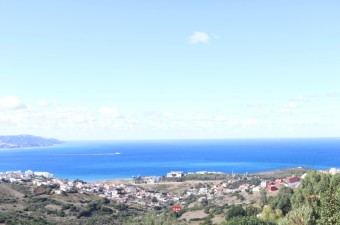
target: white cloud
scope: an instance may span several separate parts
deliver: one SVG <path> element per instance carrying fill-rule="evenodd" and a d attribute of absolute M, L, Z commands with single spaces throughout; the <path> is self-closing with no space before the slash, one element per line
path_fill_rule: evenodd
<path fill-rule="evenodd" d="M 165 117 L 173 117 L 174 115 L 174 113 L 170 112 L 164 112 L 163 115 Z"/>
<path fill-rule="evenodd" d="M 252 118 L 250 119 L 249 119 L 243 122 L 243 126 L 246 127 L 251 127 L 257 125 L 258 121 L 257 119 Z"/>
<path fill-rule="evenodd" d="M 219 121 L 223 121 L 226 119 L 222 116 L 218 115 L 216 116 L 215 116 L 214 120 Z"/>
<path fill-rule="evenodd" d="M 281 114 L 285 114 L 288 115 L 293 113 L 293 112 L 298 106 L 298 105 L 296 101 L 290 101 L 289 103 L 284 106 L 280 109 L 277 111 Z"/>
<path fill-rule="evenodd" d="M 36 103 L 40 106 L 41 106 L 45 107 L 49 105 L 49 102 L 45 100 L 40 100 Z"/>
<path fill-rule="evenodd" d="M 240 124 L 241 123 L 237 120 L 231 120 L 227 122 L 227 127 L 232 128 L 238 127 Z"/>
<path fill-rule="evenodd" d="M 8 96 L 1 99 L 0 100 L 0 108 L 6 109 L 15 110 L 26 108 L 25 104 L 18 98 L 14 96 Z"/>
<path fill-rule="evenodd" d="M 288 108 L 283 108 L 277 111 L 281 114 L 291 114 L 292 112 L 292 110 Z"/>
<path fill-rule="evenodd" d="M 291 102 L 289 102 L 286 107 L 289 108 L 296 108 L 297 107 L 297 103 L 293 101 Z"/>
<path fill-rule="evenodd" d="M 247 107 L 254 108 L 258 108 L 266 106 L 264 103 L 257 102 L 254 102 L 246 104 Z"/>
<path fill-rule="evenodd" d="M 119 114 L 117 109 L 113 107 L 104 106 L 100 108 L 99 111 L 102 115 L 106 116 L 110 116 L 117 117 Z"/>
<path fill-rule="evenodd" d="M 203 32 L 194 32 L 189 38 L 190 43 L 194 44 L 201 43 L 208 43 L 210 39 L 209 35 L 207 33 Z"/>
<path fill-rule="evenodd" d="M 292 99 L 293 101 L 302 102 L 309 101 L 310 99 L 310 97 L 308 96 L 300 96 L 302 95 L 298 96 Z"/>

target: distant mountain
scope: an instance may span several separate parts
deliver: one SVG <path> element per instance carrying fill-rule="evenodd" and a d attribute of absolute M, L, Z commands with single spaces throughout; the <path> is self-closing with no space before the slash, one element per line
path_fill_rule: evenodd
<path fill-rule="evenodd" d="M 13 135 L 9 136 L 0 136 L 0 149 L 7 148 L 15 148 L 32 147 L 51 146 L 62 143 L 62 141 L 56 139 L 50 138 L 45 138 L 37 136 L 27 135 Z"/>

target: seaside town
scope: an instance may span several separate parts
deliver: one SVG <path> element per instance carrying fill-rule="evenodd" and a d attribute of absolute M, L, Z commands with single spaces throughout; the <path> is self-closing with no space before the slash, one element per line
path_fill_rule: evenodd
<path fill-rule="evenodd" d="M 299 186 L 300 182 L 307 174 L 305 173 L 300 176 L 293 176 L 277 179 L 264 179 L 259 176 L 246 174 L 242 175 L 232 174 L 230 175 L 219 172 L 210 172 L 206 171 L 192 172 L 185 174 L 181 171 L 172 171 L 161 177 L 148 176 L 142 177 L 136 177 L 130 180 L 118 181 L 112 182 L 108 181 L 86 182 L 77 179 L 72 181 L 65 179 L 55 178 L 53 174 L 48 172 L 34 172 L 30 170 L 23 172 L 19 170 L 15 171 L 0 172 L 0 182 L 7 183 L 31 183 L 37 187 L 48 187 L 52 189 L 51 194 L 55 194 L 60 195 L 70 193 L 76 193 L 90 195 L 94 195 L 121 203 L 133 204 L 137 204 L 149 207 L 153 207 L 172 206 L 173 212 L 178 212 L 183 206 L 187 204 L 184 200 L 192 196 L 199 196 L 198 202 L 217 199 L 229 194 L 238 198 L 244 200 L 242 193 L 255 193 L 265 189 L 270 193 L 274 193 L 283 185 L 291 188 L 295 188 Z M 209 183 L 210 179 L 204 182 L 191 180 L 190 184 L 183 189 L 176 188 L 176 191 L 168 191 L 161 189 L 166 184 L 175 184 L 185 183 L 184 177 L 195 176 L 206 176 L 223 175 L 225 179 Z M 334 175 L 340 173 L 340 168 L 332 168 L 329 170 L 319 170 L 321 173 Z M 160 187 L 158 191 L 154 191 L 152 187 Z"/>

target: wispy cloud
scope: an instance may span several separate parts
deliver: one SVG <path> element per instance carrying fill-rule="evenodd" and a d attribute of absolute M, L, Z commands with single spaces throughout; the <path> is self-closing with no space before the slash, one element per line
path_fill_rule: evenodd
<path fill-rule="evenodd" d="M 1 99 L 0 100 L 0 108 L 6 109 L 15 110 L 26 108 L 26 105 L 18 98 L 14 96 L 8 96 Z"/>
<path fill-rule="evenodd" d="M 102 115 L 106 116 L 110 116 L 117 117 L 119 115 L 118 110 L 114 107 L 112 107 L 104 106 L 100 108 L 99 111 Z"/>
<path fill-rule="evenodd" d="M 193 44 L 204 43 L 208 43 L 210 39 L 210 37 L 207 33 L 203 32 L 199 32 L 197 31 L 195 32 L 188 38 L 190 43 Z"/>

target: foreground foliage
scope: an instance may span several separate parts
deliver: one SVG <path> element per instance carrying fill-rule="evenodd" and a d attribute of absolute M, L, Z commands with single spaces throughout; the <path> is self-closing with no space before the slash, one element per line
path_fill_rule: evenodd
<path fill-rule="evenodd" d="M 258 218 L 254 217 L 232 217 L 234 218 L 230 219 L 223 223 L 223 225 L 274 225 L 276 224 L 269 221 L 262 220 Z"/>
<path fill-rule="evenodd" d="M 123 225 L 184 225 L 187 223 L 177 220 L 177 219 L 173 213 L 169 213 L 167 214 L 165 213 L 161 214 L 151 213 L 144 216 L 138 217 L 133 218 L 123 222 Z"/>

